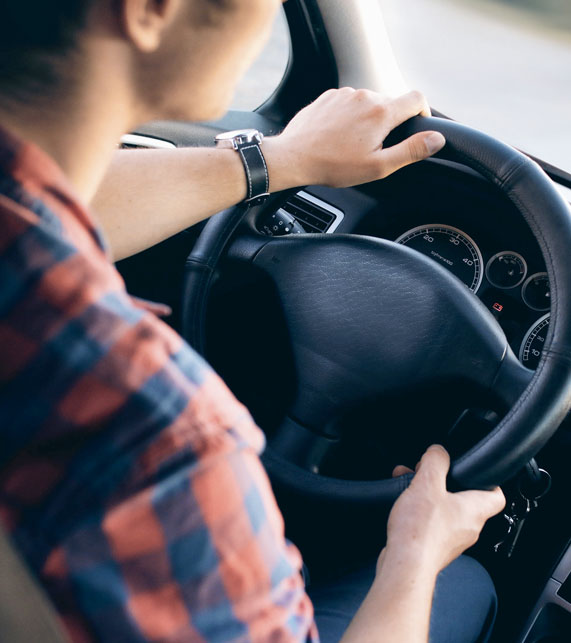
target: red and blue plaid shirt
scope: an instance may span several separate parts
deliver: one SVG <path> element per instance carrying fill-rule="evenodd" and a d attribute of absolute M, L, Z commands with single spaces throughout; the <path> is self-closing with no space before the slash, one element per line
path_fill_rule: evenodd
<path fill-rule="evenodd" d="M 285 540 L 283 522 L 258 456 L 264 442 L 262 433 L 218 377 L 178 335 L 128 295 L 121 278 L 111 263 L 91 215 L 79 204 L 58 167 L 37 147 L 20 142 L 0 129 L 0 519 L 54 602 L 72 641 L 301 641 L 317 639 L 311 606 L 300 575 L 301 557 Z"/>

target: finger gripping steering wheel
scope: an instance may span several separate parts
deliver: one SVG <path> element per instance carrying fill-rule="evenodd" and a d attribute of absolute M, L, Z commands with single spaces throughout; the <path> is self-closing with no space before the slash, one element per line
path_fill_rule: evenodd
<path fill-rule="evenodd" d="M 447 138 L 447 145 L 437 156 L 473 168 L 501 190 L 515 206 L 534 234 L 546 264 L 551 290 L 551 322 L 542 357 L 535 374 L 522 366 L 514 355 L 500 326 L 477 298 L 449 272 L 426 257 L 402 245 L 374 238 L 351 235 L 297 235 L 275 239 L 252 234 L 245 244 L 234 233 L 246 210 L 238 206 L 217 215 L 207 223 L 187 261 L 183 299 L 183 334 L 198 351 L 204 352 L 205 311 L 212 276 L 223 252 L 238 247 L 234 254 L 264 270 L 272 279 L 278 291 L 291 339 L 299 390 L 289 415 L 306 428 L 322 426 L 348 406 L 382 393 L 408 391 L 439 378 L 459 378 L 493 392 L 510 410 L 487 436 L 451 464 L 450 481 L 458 487 L 485 489 L 500 484 L 516 474 L 545 444 L 561 424 L 571 407 L 571 273 L 566 262 L 571 245 L 571 210 L 539 166 L 519 152 L 482 133 L 449 120 L 417 117 L 393 132 L 385 144 L 394 144 L 420 131 L 437 130 Z M 296 466 L 268 448 L 263 458 L 271 476 L 282 484 L 317 497 L 365 503 L 391 501 L 407 486 L 411 476 L 379 481 L 349 481 L 323 477 Z"/>

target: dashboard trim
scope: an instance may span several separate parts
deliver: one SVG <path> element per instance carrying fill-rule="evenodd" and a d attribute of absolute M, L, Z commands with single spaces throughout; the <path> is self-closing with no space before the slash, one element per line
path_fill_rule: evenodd
<path fill-rule="evenodd" d="M 160 149 L 176 149 L 177 147 L 174 143 L 160 138 L 135 134 L 124 134 L 120 140 L 120 147 L 124 145 L 124 146 L 135 148 Z"/>

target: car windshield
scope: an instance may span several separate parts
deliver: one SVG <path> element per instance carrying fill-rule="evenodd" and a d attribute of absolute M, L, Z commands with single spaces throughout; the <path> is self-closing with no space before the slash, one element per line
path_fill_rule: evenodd
<path fill-rule="evenodd" d="M 567 0 L 406 0 L 379 0 L 383 8 L 390 37 L 402 71 L 409 85 L 425 92 L 434 108 L 455 119 L 478 128 L 571 173 L 571 2 Z"/>

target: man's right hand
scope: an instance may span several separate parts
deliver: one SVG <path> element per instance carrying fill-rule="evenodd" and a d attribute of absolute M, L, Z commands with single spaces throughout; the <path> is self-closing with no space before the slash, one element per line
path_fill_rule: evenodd
<path fill-rule="evenodd" d="M 352 186 L 384 178 L 406 165 L 422 160 L 438 152 L 445 144 L 444 135 L 434 131 L 420 132 L 392 147 L 384 147 L 384 141 L 392 130 L 416 115 L 430 116 L 431 112 L 426 97 L 416 90 L 389 100 L 372 91 L 346 87 L 326 92 L 298 113 L 279 136 L 265 138 L 263 148 L 268 165 L 272 192 L 298 186 L 319 184 L 337 188 Z"/>
<path fill-rule="evenodd" d="M 497 514 L 505 507 L 505 497 L 499 487 L 491 491 L 480 491 L 472 490 L 454 493 L 448 492 L 446 488 L 446 480 L 450 465 L 450 457 L 443 447 L 435 445 L 428 449 L 417 466 L 415 475 L 408 489 L 399 497 L 390 514 L 387 531 L 387 547 L 381 559 L 390 556 L 400 560 L 434 569 L 437 573 L 450 563 L 478 540 L 481 530 L 488 519 Z M 399 465 L 392 474 L 400 475 L 412 471 Z"/>

